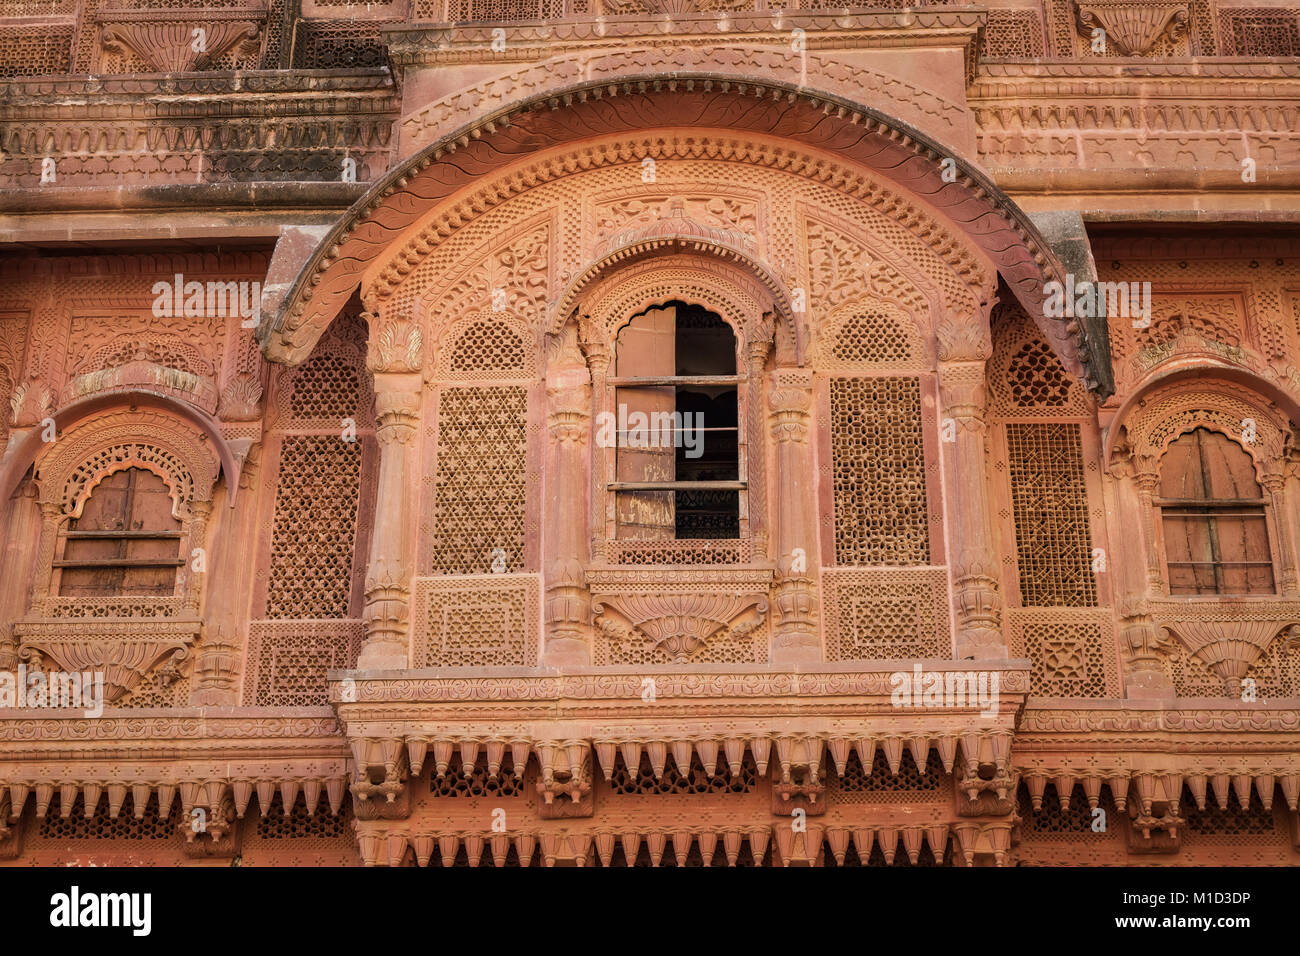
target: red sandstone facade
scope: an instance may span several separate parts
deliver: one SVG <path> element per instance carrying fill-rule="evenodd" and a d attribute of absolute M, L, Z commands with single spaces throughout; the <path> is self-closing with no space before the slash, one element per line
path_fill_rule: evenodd
<path fill-rule="evenodd" d="M 1008 0 L 991 7 L 839 8 L 745 0 L 406 0 L 365 5 L 315 0 L 20 0 L 0 3 L 0 386 L 13 411 L 0 425 L 0 673 L 103 675 L 105 711 L 0 709 L 0 858 L 10 864 L 731 865 L 1295 864 L 1300 861 L 1300 443 L 1300 191 L 1300 9 L 1257 1 Z M 703 414 L 702 454 L 606 440 L 621 412 Z M 1100 318 L 1055 310 L 1051 283 L 1134 283 L 1132 307 Z M 998 696 L 899 700 L 917 668 L 947 684 L 959 673 Z"/>

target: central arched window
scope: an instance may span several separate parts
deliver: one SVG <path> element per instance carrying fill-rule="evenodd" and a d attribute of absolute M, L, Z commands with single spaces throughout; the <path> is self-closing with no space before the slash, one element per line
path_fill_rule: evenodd
<path fill-rule="evenodd" d="M 1256 478 L 1252 457 L 1230 437 L 1199 427 L 1172 441 L 1161 461 L 1159 507 L 1165 547 L 1170 595 L 1275 594 L 1275 586 L 1265 507 L 1265 495 Z"/>
<path fill-rule="evenodd" d="M 70 519 L 62 538 L 61 554 L 53 563 L 58 575 L 57 594 L 61 597 L 109 597 L 135 595 L 173 597 L 179 567 L 184 563 L 179 554 L 182 522 L 173 516 L 173 501 L 165 481 L 145 468 L 126 468 L 105 477 L 85 501 L 80 517 Z"/>
<path fill-rule="evenodd" d="M 633 316 L 617 337 L 613 375 L 614 403 L 601 444 L 614 440 L 614 472 L 609 487 L 613 494 L 617 538 L 642 540 L 739 538 L 741 531 L 741 496 L 746 486 L 739 426 L 736 334 L 717 314 L 701 307 L 673 300 Z"/>

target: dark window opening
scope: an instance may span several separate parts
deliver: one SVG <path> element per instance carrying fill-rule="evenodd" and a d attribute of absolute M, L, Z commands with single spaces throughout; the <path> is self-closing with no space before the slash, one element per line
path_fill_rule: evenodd
<path fill-rule="evenodd" d="M 673 301 L 638 314 L 619 332 L 613 382 L 618 426 L 614 489 L 618 537 L 641 539 L 737 538 L 740 534 L 740 494 L 745 485 L 741 479 L 735 333 L 718 315 L 700 307 Z"/>
<path fill-rule="evenodd" d="M 1255 477 L 1253 461 L 1245 450 L 1223 434 L 1198 428 L 1172 442 L 1162 459 L 1160 475 L 1160 496 L 1155 503 L 1160 507 L 1171 595 L 1275 594 L 1273 567 L 1266 522 L 1264 494 Z"/>
<path fill-rule="evenodd" d="M 84 504 L 81 516 L 70 520 L 63 537 L 62 556 L 53 563 L 59 575 L 58 595 L 75 597 L 106 597 L 132 595 L 173 596 L 177 572 L 183 561 L 179 556 L 181 522 L 172 515 L 172 498 L 162 479 L 146 469 L 128 468 L 108 476 L 93 491 Z"/>

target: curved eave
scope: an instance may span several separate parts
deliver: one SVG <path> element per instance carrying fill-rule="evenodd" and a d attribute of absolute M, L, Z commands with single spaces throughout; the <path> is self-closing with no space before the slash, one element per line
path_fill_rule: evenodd
<path fill-rule="evenodd" d="M 1029 219 L 981 170 L 932 138 L 882 112 L 835 95 L 771 80 L 704 74 L 677 74 L 588 82 L 507 105 L 446 136 L 399 164 L 352 206 L 315 249 L 280 302 L 257 331 L 267 358 L 292 365 L 305 359 L 321 333 L 361 283 L 364 275 L 403 233 L 443 200 L 511 163 L 546 150 L 591 137 L 671 126 L 728 129 L 788 139 L 810 149 L 837 154 L 868 168 L 903 194 L 917 197 L 985 253 L 1022 306 L 1043 331 L 1065 367 L 1102 398 L 1110 394 L 1110 373 L 1103 350 L 1092 349 L 1087 327 L 1044 316 L 1043 286 L 1064 274 L 1049 245 Z M 955 181 L 945 182 L 940 168 L 946 158 L 955 164 Z M 661 100 L 675 98 L 670 109 Z"/>

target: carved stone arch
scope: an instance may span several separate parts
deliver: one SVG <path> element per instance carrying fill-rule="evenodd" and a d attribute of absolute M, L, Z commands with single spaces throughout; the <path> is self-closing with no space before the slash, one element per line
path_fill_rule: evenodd
<path fill-rule="evenodd" d="M 738 345 L 748 347 L 771 341 L 774 331 L 770 316 L 775 306 L 769 297 L 767 288 L 753 275 L 733 264 L 707 255 L 685 254 L 648 259 L 606 274 L 588 290 L 578 303 L 584 335 L 590 339 L 597 337 L 612 352 L 619 330 L 635 315 L 657 304 L 676 299 L 704 307 L 718 314 L 736 333 Z"/>
<path fill-rule="evenodd" d="M 439 381 L 509 378 L 533 379 L 537 374 L 537 357 L 539 349 L 534 331 L 525 320 L 508 312 L 494 312 L 490 310 L 474 310 L 449 322 L 443 327 L 434 344 L 436 376 Z"/>
<path fill-rule="evenodd" d="M 1193 388 L 1169 386 L 1155 390 L 1122 421 L 1132 451 L 1142 470 L 1158 473 L 1161 461 L 1170 444 L 1183 434 L 1201 427 L 1221 433 L 1243 448 L 1252 458 L 1258 479 L 1278 468 L 1292 428 L 1283 410 L 1253 393 L 1221 383 L 1210 381 Z M 1252 430 L 1256 440 L 1248 440 Z"/>
<path fill-rule="evenodd" d="M 961 269 L 978 286 L 990 285 L 986 266 L 995 267 L 1075 375 L 1086 376 L 1091 386 L 1104 395 L 1112 389 L 1102 341 L 1094 350 L 1088 323 L 1066 325 L 1043 314 L 1043 286 L 1064 276 L 1064 269 L 1029 219 L 991 180 L 954 150 L 890 116 L 842 97 L 777 80 L 737 81 L 687 73 L 582 82 L 492 111 L 442 138 L 400 164 L 359 200 L 319 244 L 282 299 L 267 298 L 259 338 L 272 361 L 299 363 L 341 305 L 363 281 L 392 287 L 428 249 L 431 238 L 421 235 L 420 222 L 462 190 L 497 170 L 560 146 L 592 140 L 592 129 L 602 130 L 606 140 L 590 145 L 568 170 L 652 155 L 659 140 L 649 137 L 630 145 L 626 137 L 669 125 L 741 134 L 711 147 L 732 159 L 748 159 L 751 152 L 764 153 L 759 159 L 806 173 L 836 165 L 812 156 L 842 157 L 852 175 L 871 180 L 862 187 L 877 208 L 894 210 L 916 237 L 937 250 L 979 250 Z M 538 181 L 530 176 L 516 176 L 498 184 L 497 196 L 482 199 L 489 207 Z M 758 140 L 791 138 L 782 131 L 798 129 L 799 149 L 763 149 Z M 944 159 L 956 167 L 956 180 L 941 174 Z M 828 182 L 844 184 L 843 174 L 831 170 Z M 390 261 L 396 270 L 391 278 L 380 275 Z"/>
<path fill-rule="evenodd" d="M 539 328 L 546 327 L 548 308 L 546 300 L 552 261 L 553 210 L 547 209 L 501 231 L 494 230 L 474 248 L 466 248 L 446 277 L 428 277 L 434 281 L 426 281 L 412 268 L 406 286 L 415 285 L 415 294 L 410 297 L 409 311 L 425 328 L 436 328 L 443 324 L 442 316 L 458 316 L 470 311 L 488 309 L 512 314 Z M 395 290 L 376 289 L 372 294 L 377 302 L 391 302 L 400 298 Z"/>
<path fill-rule="evenodd" d="M 165 395 L 142 391 L 132 391 L 98 395 L 74 402 L 54 412 L 51 417 L 56 427 L 69 431 L 125 412 L 128 406 L 138 411 L 130 414 L 152 414 L 178 430 L 192 434 L 208 456 L 217 461 L 231 491 L 227 504 L 233 508 L 240 471 L 240 462 L 215 421 L 194 406 Z M 66 444 L 61 440 L 51 445 L 43 440 L 44 427 L 32 429 L 9 449 L 0 467 L 0 500 L 7 500 L 14 492 L 29 467 L 35 463 L 39 467 Z M 207 482 L 209 493 L 218 473 L 215 466 Z"/>
<path fill-rule="evenodd" d="M 915 315 L 894 301 L 867 296 L 855 299 L 841 306 L 825 320 L 819 333 L 816 366 L 817 371 L 860 371 L 865 369 L 922 371 L 933 367 L 933 352 L 922 333 Z"/>
<path fill-rule="evenodd" d="M 178 419 L 158 413 L 122 411 L 82 423 L 61 439 L 36 465 L 36 481 L 43 506 L 56 507 L 65 518 L 79 517 L 87 499 L 102 480 L 126 468 L 140 467 L 157 475 L 166 485 L 173 500 L 172 515 L 181 521 L 190 517 L 195 504 L 211 502 L 219 461 L 206 446 L 200 434 Z"/>
<path fill-rule="evenodd" d="M 934 335 L 945 312 L 956 310 L 957 302 L 946 302 L 942 291 L 924 266 L 910 258 L 905 252 L 864 233 L 861 227 L 822 208 L 805 207 L 801 210 L 802 230 L 808 244 L 808 283 L 810 306 L 819 306 L 818 299 L 827 297 L 840 288 L 853 289 L 846 295 L 859 295 L 864 289 L 875 298 L 893 300 L 909 313 L 921 337 L 928 338 Z M 856 243 L 868 258 L 868 262 L 856 264 L 850 255 L 847 263 L 827 261 L 819 271 L 812 262 L 814 240 L 822 230 L 833 234 L 822 244 L 828 259 Z M 966 308 L 972 307 L 979 301 L 970 290 L 964 288 Z M 830 310 L 838 313 L 848 303 L 832 301 Z M 815 341 L 818 331 L 818 323 L 813 321 L 811 330 Z"/>
<path fill-rule="evenodd" d="M 1106 430 L 1103 461 L 1110 462 L 1117 456 L 1159 456 L 1172 439 L 1198 425 L 1192 424 L 1173 435 L 1169 433 L 1174 424 L 1168 421 L 1163 431 L 1156 426 L 1180 413 L 1186 422 L 1205 421 L 1205 425 L 1240 439 L 1243 418 L 1254 418 L 1261 439 L 1247 447 L 1259 468 L 1261 462 L 1278 462 L 1300 420 L 1300 407 L 1293 396 L 1278 384 L 1227 364 L 1210 361 L 1166 369 L 1132 394 L 1115 413 Z"/>
<path fill-rule="evenodd" d="M 991 321 L 994 352 L 987 369 L 992 411 L 1003 417 L 1052 415 L 1066 417 L 1089 416 L 1091 407 L 1082 383 L 1068 374 L 1034 323 L 1013 302 L 995 306 Z"/>

